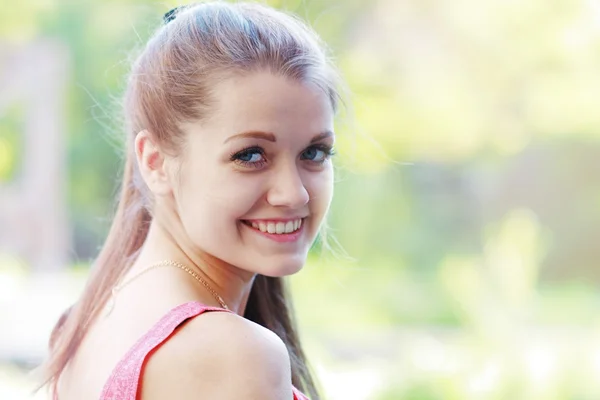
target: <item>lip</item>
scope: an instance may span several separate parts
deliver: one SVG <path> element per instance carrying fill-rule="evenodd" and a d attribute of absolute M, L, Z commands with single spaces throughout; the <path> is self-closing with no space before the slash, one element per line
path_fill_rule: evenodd
<path fill-rule="evenodd" d="M 303 233 L 304 229 L 306 223 L 305 218 L 288 218 L 284 219 L 282 218 L 278 219 L 274 217 L 273 219 L 263 220 L 246 220 L 242 221 L 242 225 L 254 232 L 267 238 L 279 243 L 285 243 L 296 242 L 300 238 Z M 256 229 L 244 222 L 245 221 L 251 222 L 270 221 L 285 222 L 297 220 L 298 219 L 302 219 L 302 224 L 298 230 L 292 233 L 284 234 L 274 234 L 266 232 L 263 232 L 258 229 Z"/>
<path fill-rule="evenodd" d="M 246 219 L 242 220 L 250 223 L 255 222 L 257 223 L 262 222 L 286 222 L 293 221 L 301 219 L 303 220 L 307 217 L 305 216 L 294 216 L 296 217 L 280 218 L 273 218 L 253 219 Z"/>

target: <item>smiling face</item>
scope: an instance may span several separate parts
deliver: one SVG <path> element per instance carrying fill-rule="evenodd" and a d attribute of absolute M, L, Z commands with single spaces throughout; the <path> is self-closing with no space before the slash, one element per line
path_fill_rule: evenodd
<path fill-rule="evenodd" d="M 226 79 L 215 87 L 216 103 L 208 119 L 183 126 L 187 136 L 177 187 L 174 192 L 177 211 L 189 240 L 197 249 L 240 269 L 269 276 L 284 276 L 298 271 L 304 263 L 331 201 L 333 188 L 333 171 L 330 156 L 334 140 L 332 107 L 326 95 L 314 87 L 266 72 Z"/>

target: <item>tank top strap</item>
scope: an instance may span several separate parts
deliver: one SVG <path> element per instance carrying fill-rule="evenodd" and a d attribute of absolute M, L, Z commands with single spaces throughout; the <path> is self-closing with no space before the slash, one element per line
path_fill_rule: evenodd
<path fill-rule="evenodd" d="M 165 315 L 145 334 L 137 341 L 120 361 L 112 372 L 103 389 L 100 400 L 136 400 L 141 372 L 144 363 L 149 353 L 163 343 L 172 335 L 176 328 L 188 319 L 210 311 L 218 311 L 231 312 L 226 309 L 206 306 L 198 302 L 193 301 L 179 305 L 172 309 Z"/>
<path fill-rule="evenodd" d="M 310 400 L 304 394 L 294 387 L 292 385 L 293 393 L 293 400 Z"/>

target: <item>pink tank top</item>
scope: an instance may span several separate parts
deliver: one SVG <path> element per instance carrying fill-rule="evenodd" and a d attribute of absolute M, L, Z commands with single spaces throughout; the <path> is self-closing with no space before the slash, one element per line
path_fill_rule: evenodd
<path fill-rule="evenodd" d="M 136 400 L 139 390 L 140 378 L 143 372 L 143 365 L 149 353 L 171 337 L 176 328 L 185 321 L 206 312 L 215 311 L 230 312 L 222 308 L 208 307 L 197 302 L 187 302 L 172 309 L 145 334 L 140 338 L 119 362 L 108 379 L 103 389 L 100 400 Z M 309 400 L 306 396 L 293 387 L 293 400 Z"/>

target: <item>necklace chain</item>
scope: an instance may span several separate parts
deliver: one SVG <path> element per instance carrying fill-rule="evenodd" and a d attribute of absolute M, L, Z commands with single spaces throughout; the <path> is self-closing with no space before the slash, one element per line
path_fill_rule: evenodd
<path fill-rule="evenodd" d="M 178 268 L 186 272 L 205 287 L 219 303 L 221 307 L 228 310 L 229 309 L 220 295 L 209 285 L 207 281 L 189 267 L 181 263 L 171 260 L 165 260 L 151 265 L 132 277 L 128 280 L 120 284 L 114 286 L 111 292 L 111 297 L 109 300 L 108 308 L 106 316 L 111 313 L 115 305 L 117 294 L 126 286 L 139 277 L 147 272 L 156 268 L 170 266 Z"/>

